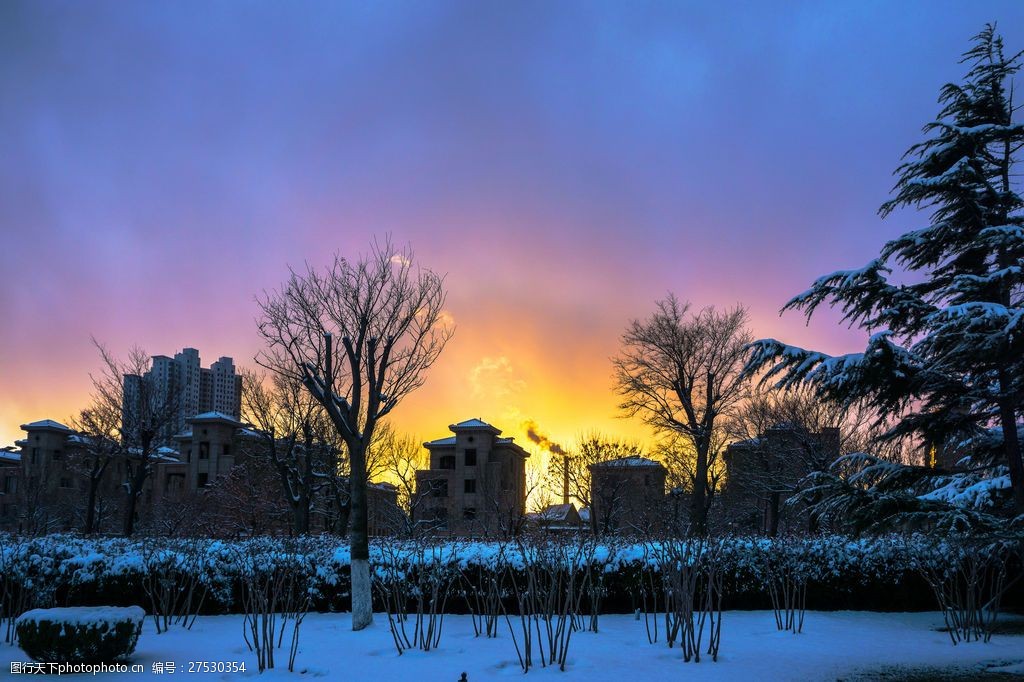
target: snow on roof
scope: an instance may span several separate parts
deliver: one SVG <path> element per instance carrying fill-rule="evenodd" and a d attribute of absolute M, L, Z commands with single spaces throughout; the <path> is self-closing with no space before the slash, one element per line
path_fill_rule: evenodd
<path fill-rule="evenodd" d="M 42 429 L 48 429 L 71 432 L 71 429 L 65 425 L 50 419 L 45 419 L 21 425 L 21 430 Z"/>
<path fill-rule="evenodd" d="M 496 434 L 500 434 L 502 432 L 492 425 L 479 418 L 473 418 L 449 426 L 449 429 L 453 431 L 468 429 L 485 429 L 490 430 Z"/>
<path fill-rule="evenodd" d="M 20 462 L 21 456 L 19 452 L 12 451 L 7 449 L 2 449 L 4 450 L 0 450 L 0 460 L 4 461 L 15 462 Z"/>
<path fill-rule="evenodd" d="M 193 434 L 191 429 L 187 429 L 181 433 L 177 434 L 172 438 L 176 439 L 188 439 L 192 438 Z"/>
<path fill-rule="evenodd" d="M 586 522 L 590 521 L 591 512 L 589 507 L 584 507 L 578 511 L 581 521 Z"/>
<path fill-rule="evenodd" d="M 258 438 L 263 436 L 262 432 L 253 428 L 246 427 L 241 429 L 239 433 L 240 437 Z"/>
<path fill-rule="evenodd" d="M 216 420 L 227 421 L 241 425 L 241 422 L 233 416 L 217 411 L 209 411 L 197 415 L 188 420 L 193 422 L 198 421 L 211 421 Z"/>
<path fill-rule="evenodd" d="M 456 427 L 465 428 L 483 427 L 490 428 L 494 428 L 493 426 L 482 420 L 478 418 L 473 418 L 453 425 Z"/>
<path fill-rule="evenodd" d="M 575 506 L 571 503 L 565 503 L 563 504 L 556 504 L 550 505 L 540 512 L 539 511 L 538 517 L 544 520 L 553 521 L 565 521 Z"/>
<path fill-rule="evenodd" d="M 449 437 L 443 438 L 430 441 L 424 443 L 425 447 L 456 445 L 456 436 L 451 436 Z"/>
<path fill-rule="evenodd" d="M 650 459 L 639 456 L 627 456 L 604 461 L 596 463 L 591 466 L 598 467 L 663 467 L 660 463 Z"/>

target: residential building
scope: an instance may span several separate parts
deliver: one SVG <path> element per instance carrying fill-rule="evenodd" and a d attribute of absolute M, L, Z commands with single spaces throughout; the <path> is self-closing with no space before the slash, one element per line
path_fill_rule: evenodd
<path fill-rule="evenodd" d="M 413 503 L 413 520 L 438 533 L 487 536 L 513 534 L 524 522 L 526 490 L 525 463 L 530 454 L 509 437 L 501 438 L 501 430 L 477 418 L 450 425 L 449 429 L 454 435 L 423 443 L 430 454 L 430 469 L 416 471 L 416 492 Z"/>
<path fill-rule="evenodd" d="M 267 443 L 263 435 L 230 415 L 212 411 L 194 415 L 173 441 L 178 447 L 158 446 L 151 455 L 152 474 L 146 480 L 136 509 L 139 532 L 205 532 L 213 534 L 232 534 L 237 530 L 224 526 L 224 519 L 251 513 L 253 509 L 277 509 L 279 513 L 261 521 L 264 532 L 292 532 L 278 473 L 265 455 Z M 16 443 L 19 449 L 0 450 L 0 529 L 38 532 L 82 529 L 88 502 L 92 450 L 89 439 L 55 420 L 43 420 L 21 425 L 27 436 Z M 110 459 L 96 489 L 96 529 L 100 532 L 120 532 L 125 497 L 124 486 L 134 454 L 130 452 Z M 405 525 L 397 500 L 397 489 L 388 483 L 370 483 L 368 491 L 369 532 L 373 535 L 388 534 Z M 325 485 L 313 499 L 311 531 L 337 531 L 339 522 L 347 513 L 346 479 L 339 479 L 336 491 Z M 225 495 L 223 484 L 218 487 L 219 496 L 205 495 L 212 487 L 255 462 L 259 487 L 238 486 Z M 224 509 L 225 505 L 238 504 L 239 509 Z"/>
<path fill-rule="evenodd" d="M 784 524 L 796 521 L 794 510 L 787 511 L 785 503 L 797 490 L 801 480 L 814 471 L 826 470 L 840 455 L 840 430 L 836 428 L 824 428 L 817 433 L 797 424 L 779 423 L 753 438 L 733 443 L 727 448 L 723 458 L 725 466 L 725 482 L 721 495 L 722 508 L 725 521 L 733 530 L 745 532 L 755 531 L 775 535 Z"/>
<path fill-rule="evenodd" d="M 208 368 L 201 367 L 199 351 L 193 348 L 186 348 L 173 356 L 157 355 L 152 357 L 152 364 L 145 376 L 124 375 L 124 406 L 126 414 L 135 409 L 142 380 L 150 382 L 159 402 L 167 399 L 168 395 L 176 394 L 180 407 L 174 420 L 168 424 L 161 436 L 163 443 L 170 443 L 174 436 L 186 430 L 188 420 L 204 412 L 220 412 L 236 419 L 240 418 L 242 378 L 236 372 L 232 357 L 221 357 Z"/>
<path fill-rule="evenodd" d="M 0 529 L 13 527 L 17 526 L 18 508 L 18 487 L 21 476 L 21 456 L 20 449 L 13 447 L 6 447 L 0 450 Z"/>
<path fill-rule="evenodd" d="M 665 494 L 667 471 L 660 462 L 634 455 L 599 462 L 589 466 L 591 481 L 591 506 L 588 516 L 592 528 L 597 534 L 620 533 L 643 533 L 660 529 L 664 526 Z"/>

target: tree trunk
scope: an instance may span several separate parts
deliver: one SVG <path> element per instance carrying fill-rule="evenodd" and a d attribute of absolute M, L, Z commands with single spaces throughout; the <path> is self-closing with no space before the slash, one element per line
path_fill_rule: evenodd
<path fill-rule="evenodd" d="M 125 506 L 122 532 L 125 537 L 131 537 L 134 531 L 134 520 L 137 503 L 137 493 L 130 489 L 128 492 Z"/>
<path fill-rule="evenodd" d="M 367 486 L 365 466 L 365 446 L 359 439 L 350 444 L 350 472 L 349 487 L 351 511 L 351 527 L 349 536 L 351 561 L 352 627 L 354 631 L 362 630 L 373 623 L 371 581 L 370 577 L 368 525 Z"/>
<path fill-rule="evenodd" d="M 125 514 L 123 522 L 123 535 L 128 538 L 134 533 L 135 516 L 138 499 L 141 494 L 143 486 L 148 474 L 148 469 L 145 458 L 138 463 L 136 469 L 130 474 L 129 481 L 129 486 L 125 509 Z"/>
<path fill-rule="evenodd" d="M 299 501 L 293 505 L 293 531 L 296 536 L 304 535 L 309 533 L 310 520 L 309 519 L 309 504 L 304 494 L 300 496 Z"/>
<path fill-rule="evenodd" d="M 779 492 L 773 492 L 769 494 L 767 509 L 767 515 L 765 527 L 766 534 L 770 537 L 776 537 L 778 532 L 779 520 L 779 510 L 781 497 Z"/>
<path fill-rule="evenodd" d="M 691 504 L 691 521 L 690 534 L 699 537 L 707 535 L 707 517 L 708 513 L 707 502 L 708 468 L 708 454 L 706 445 L 700 444 L 698 448 L 694 474 L 693 493 Z"/>
<path fill-rule="evenodd" d="M 1019 515 L 1024 514 L 1024 463 L 1022 463 L 1017 427 L 1015 406 L 1010 398 L 1004 396 L 999 400 L 1000 414 L 1000 420 L 1003 433 L 1003 443 L 1004 455 L 1009 472 L 1014 501 L 1015 513 Z M 1001 390 L 1005 390 L 1010 384 L 1008 372 L 1001 368 L 998 374 Z"/>
<path fill-rule="evenodd" d="M 97 492 L 99 481 L 94 477 L 90 477 L 84 530 L 84 534 L 89 535 L 94 533 L 96 528 L 95 513 L 95 508 Z"/>

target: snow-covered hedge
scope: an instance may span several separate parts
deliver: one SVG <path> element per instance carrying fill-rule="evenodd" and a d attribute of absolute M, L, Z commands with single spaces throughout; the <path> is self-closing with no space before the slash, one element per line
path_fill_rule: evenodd
<path fill-rule="evenodd" d="M 0 594 L 30 594 L 24 608 L 122 603 L 127 599 L 138 601 L 145 592 L 147 576 L 192 576 L 205 590 L 204 612 L 238 612 L 242 573 L 253 565 L 270 566 L 281 560 L 305 566 L 314 610 L 345 610 L 349 608 L 349 551 L 346 540 L 326 535 L 297 538 L 259 538 L 237 541 L 197 539 L 152 539 L 133 540 L 57 535 L 29 538 L 0 535 Z M 863 608 L 927 609 L 930 595 L 917 576 L 922 565 L 955 567 L 950 557 L 960 556 L 961 543 L 951 539 L 937 540 L 924 535 L 852 538 L 831 535 L 789 540 L 737 537 L 717 540 L 716 554 L 729 580 L 727 595 L 751 595 L 744 608 L 758 608 L 757 595 L 782 561 L 811 584 L 813 608 L 847 608 L 855 604 Z M 393 540 L 376 540 L 371 547 L 371 563 L 378 567 L 389 566 L 396 571 L 414 571 L 421 562 L 449 563 L 471 581 L 491 572 L 523 569 L 522 551 L 516 543 L 443 540 L 426 548 Z M 658 570 L 655 544 L 623 541 L 601 542 L 580 556 L 604 575 L 610 609 L 628 611 L 638 575 L 648 569 Z M 879 589 L 890 589 L 894 594 L 878 594 Z M 867 603 L 859 590 L 872 598 Z"/>
<path fill-rule="evenodd" d="M 141 607 L 128 607 L 90 607 L 35 609 L 22 614 L 17 620 L 16 627 L 19 645 L 34 660 L 47 663 L 110 663 L 122 660 L 134 652 L 146 614 Z"/>

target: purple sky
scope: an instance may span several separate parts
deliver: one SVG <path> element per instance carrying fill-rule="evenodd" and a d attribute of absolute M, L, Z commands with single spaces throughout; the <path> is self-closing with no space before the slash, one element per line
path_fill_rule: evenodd
<path fill-rule="evenodd" d="M 838 327 L 827 313 L 806 329 L 798 315 L 777 316 L 778 307 L 822 273 L 867 262 L 885 239 L 921 222 L 908 212 L 882 222 L 874 214 L 892 186 L 891 172 L 933 115 L 940 84 L 961 77 L 958 56 L 985 21 L 997 20 L 1011 49 L 1024 48 L 1024 2 L 484 3 L 122 2 L 4 2 L 0 6 L 0 199 L 5 266 L 0 298 L 0 441 L 11 442 L 26 419 L 66 418 L 83 405 L 97 360 L 88 338 L 93 334 L 121 354 L 134 342 L 157 354 L 196 345 L 206 364 L 224 354 L 245 365 L 258 349 L 253 294 L 282 282 L 287 264 L 322 263 L 333 251 L 354 254 L 383 232 L 412 244 L 423 264 L 448 273 L 449 307 L 459 331 L 423 390 L 395 414 L 399 428 L 427 436 L 444 435 L 446 424 L 479 415 L 518 435 L 526 418 L 565 441 L 589 427 L 636 434 L 638 427 L 616 420 L 608 360 L 628 319 L 646 314 L 668 289 L 697 305 L 746 303 L 757 333 L 833 351 L 857 349 L 861 336 Z"/>

